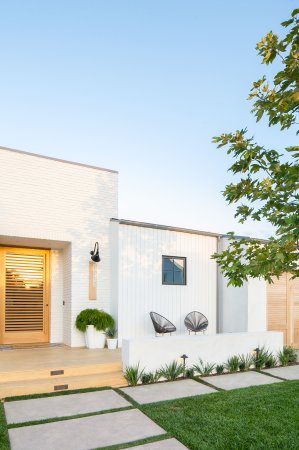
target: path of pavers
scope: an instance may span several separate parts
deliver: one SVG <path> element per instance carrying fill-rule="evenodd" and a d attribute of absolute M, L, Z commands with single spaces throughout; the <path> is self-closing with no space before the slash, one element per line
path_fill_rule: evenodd
<path fill-rule="evenodd" d="M 109 446 L 126 443 L 162 434 L 166 432 L 136 408 L 129 410 L 92 416 L 37 425 L 9 429 L 9 434 L 12 450 L 51 450 L 55 449 L 64 450 L 89 450 L 95 448 Z"/>
<path fill-rule="evenodd" d="M 262 370 L 266 373 L 283 378 L 287 380 L 295 380 L 299 379 L 299 365 L 292 365 L 294 366 L 290 366 L 275 368 Z"/>
<path fill-rule="evenodd" d="M 156 402 L 180 398 L 200 395 L 215 392 L 213 388 L 189 379 L 183 380 L 165 383 L 159 383 L 147 385 L 142 385 L 134 387 L 122 388 L 121 390 L 128 395 L 138 403 L 143 404 Z"/>
<path fill-rule="evenodd" d="M 136 408 L 113 412 L 107 410 L 129 407 L 130 403 L 112 389 L 93 392 L 10 402 L 5 403 L 5 411 L 8 423 L 17 423 L 98 412 L 104 411 L 104 413 L 85 417 L 9 429 L 9 434 L 12 450 L 51 450 L 55 449 L 64 450 L 86 450 L 127 443 L 164 434 L 166 432 Z M 149 403 L 216 392 L 216 390 L 196 381 L 187 379 L 173 382 L 124 388 L 121 390 L 139 403 Z M 273 375 L 287 379 L 299 379 L 299 365 L 269 369 L 264 371 L 272 376 L 254 371 L 201 378 L 212 385 L 227 390 L 272 383 L 284 382 Z M 178 441 L 174 439 L 163 440 L 130 448 L 145 450 L 181 450 L 186 448 Z"/>
<path fill-rule="evenodd" d="M 167 439 L 160 441 L 142 445 L 127 448 L 127 450 L 157 450 L 183 450 L 188 448 L 186 447 L 178 441 L 176 439 L 172 438 L 173 439 Z"/>
<path fill-rule="evenodd" d="M 229 390 L 248 387 L 275 383 L 283 381 L 254 371 L 249 371 L 247 372 L 227 374 L 210 377 L 202 377 L 203 380 L 208 382 L 215 387 L 220 388 L 225 390 Z"/>
<path fill-rule="evenodd" d="M 114 391 L 110 390 L 97 391 L 84 393 L 34 399 L 6 402 L 4 405 L 7 421 L 8 424 L 32 421 L 40 421 L 45 419 L 77 415 L 126 407 L 132 405 L 127 401 Z"/>

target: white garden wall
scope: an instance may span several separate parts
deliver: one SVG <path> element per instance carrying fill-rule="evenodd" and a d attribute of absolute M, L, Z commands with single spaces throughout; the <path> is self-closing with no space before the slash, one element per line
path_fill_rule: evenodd
<path fill-rule="evenodd" d="M 118 297 L 118 331 L 120 340 L 124 338 L 154 336 L 154 329 L 149 315 L 150 311 L 155 311 L 169 319 L 177 328 L 177 334 L 185 334 L 184 318 L 190 311 L 197 310 L 205 314 L 209 321 L 208 333 L 216 333 L 217 276 L 216 263 L 210 257 L 217 249 L 217 237 L 197 233 L 186 232 L 174 229 L 139 224 L 129 225 L 128 221 L 112 222 L 115 239 L 119 244 L 115 251 L 115 258 L 118 253 L 118 294 L 115 289 L 115 297 Z M 187 285 L 162 285 L 162 255 L 187 257 Z"/>
<path fill-rule="evenodd" d="M 51 317 L 51 331 L 54 339 L 63 339 L 64 343 L 74 346 L 84 345 L 83 336 L 74 329 L 74 322 L 79 310 L 89 307 L 102 308 L 109 311 L 111 306 L 110 253 L 110 236 L 109 232 L 110 218 L 117 216 L 117 172 L 62 161 L 3 148 L 0 148 L 0 212 L 0 243 L 11 237 L 11 245 L 25 245 L 32 238 L 36 243 L 46 241 L 50 244 L 47 248 L 54 248 L 50 243 L 55 241 L 64 242 L 63 255 L 59 261 L 63 261 L 64 270 L 58 275 L 54 266 L 54 278 L 58 282 L 53 286 L 53 317 Z M 102 261 L 98 265 L 98 296 L 96 301 L 88 301 L 88 273 L 90 256 L 89 252 L 93 249 L 95 241 L 99 241 Z M 61 286 L 63 294 L 57 304 L 55 298 Z M 63 332 L 59 331 L 54 322 L 60 325 L 63 317 Z M 51 259 L 56 260 L 59 256 L 53 254 Z"/>
<path fill-rule="evenodd" d="M 122 356 L 123 367 L 125 367 L 139 364 L 141 369 L 145 368 L 146 371 L 153 371 L 158 369 L 174 360 L 178 362 L 182 363 L 181 355 L 185 354 L 189 357 L 186 361 L 188 367 L 198 362 L 199 357 L 205 362 L 220 364 L 225 363 L 228 357 L 235 355 L 251 353 L 255 348 L 264 346 L 275 354 L 283 348 L 283 333 L 279 332 L 253 332 L 251 333 L 231 333 L 208 335 L 168 336 L 152 338 L 128 339 L 123 339 Z"/>

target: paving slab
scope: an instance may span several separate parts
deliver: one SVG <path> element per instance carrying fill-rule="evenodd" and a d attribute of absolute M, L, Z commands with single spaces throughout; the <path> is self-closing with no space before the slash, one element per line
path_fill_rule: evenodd
<path fill-rule="evenodd" d="M 9 429 L 9 436 L 12 450 L 51 450 L 55 449 L 64 450 L 87 450 L 126 443 L 159 435 L 166 432 L 136 408 L 129 410 L 86 417 L 30 426 Z"/>
<path fill-rule="evenodd" d="M 172 438 L 173 439 L 167 439 L 160 441 L 155 442 L 128 448 L 125 450 L 134 450 L 132 449 L 141 450 L 183 450 L 188 448 L 186 447 L 178 441 L 176 439 Z"/>
<path fill-rule="evenodd" d="M 262 374 L 254 371 L 250 371 L 246 372 L 220 375 L 211 377 L 203 377 L 201 378 L 217 388 L 221 388 L 225 390 L 229 390 L 248 387 L 253 386 L 277 383 L 283 380 L 276 379 L 267 375 Z"/>
<path fill-rule="evenodd" d="M 269 369 L 263 369 L 263 372 L 286 379 L 287 380 L 298 380 L 299 378 L 299 365 L 294 365 L 292 366 L 280 367 Z"/>
<path fill-rule="evenodd" d="M 172 382 L 158 383 L 147 385 L 142 385 L 134 387 L 122 388 L 121 390 L 135 400 L 137 403 L 142 404 L 157 402 L 199 395 L 216 392 L 214 389 L 205 385 L 192 380 L 181 380 Z"/>
<path fill-rule="evenodd" d="M 18 423 L 60 417 L 70 416 L 94 412 L 131 406 L 131 404 L 113 390 L 98 391 L 76 394 L 57 396 L 7 402 L 4 405 L 6 417 L 8 423 Z"/>

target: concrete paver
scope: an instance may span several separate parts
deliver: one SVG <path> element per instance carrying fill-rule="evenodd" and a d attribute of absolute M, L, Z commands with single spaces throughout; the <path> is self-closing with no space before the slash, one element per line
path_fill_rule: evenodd
<path fill-rule="evenodd" d="M 269 369 L 262 370 L 266 373 L 270 373 L 272 375 L 280 377 L 289 380 L 298 380 L 299 378 L 299 365 L 294 365 L 292 366 L 280 367 Z"/>
<path fill-rule="evenodd" d="M 128 410 L 86 417 L 37 425 L 9 429 L 9 434 L 12 450 L 51 450 L 55 449 L 64 450 L 89 450 L 95 448 L 121 444 L 159 435 L 165 433 L 165 431 L 137 409 Z"/>
<path fill-rule="evenodd" d="M 160 441 L 132 447 L 127 448 L 127 450 L 134 450 L 132 449 L 141 450 L 183 450 L 188 448 L 186 447 L 178 441 L 176 439 L 172 438 L 173 439 L 167 439 Z"/>
<path fill-rule="evenodd" d="M 202 379 L 217 387 L 225 390 L 229 390 L 248 387 L 253 386 L 276 383 L 282 381 L 272 377 L 253 371 L 246 372 L 242 372 L 229 374 L 219 375 L 212 377 L 202 377 Z"/>
<path fill-rule="evenodd" d="M 156 402 L 174 399 L 199 395 L 216 392 L 214 389 L 205 385 L 192 380 L 187 379 L 178 381 L 163 383 L 159 383 L 147 385 L 142 385 L 134 387 L 122 388 L 121 390 L 135 400 L 139 404 L 151 403 Z"/>
<path fill-rule="evenodd" d="M 41 398 L 8 402 L 4 404 L 7 423 L 18 423 L 60 417 L 76 415 L 124 407 L 131 406 L 124 398 L 112 390 L 105 390 L 76 394 Z"/>

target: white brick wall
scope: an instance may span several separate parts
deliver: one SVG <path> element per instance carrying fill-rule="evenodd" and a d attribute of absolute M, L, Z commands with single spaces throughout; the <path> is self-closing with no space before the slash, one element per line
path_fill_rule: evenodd
<path fill-rule="evenodd" d="M 59 337 L 59 329 L 52 322 L 61 323 L 63 315 L 63 341 L 67 344 L 74 346 L 84 345 L 83 336 L 75 330 L 74 323 L 76 316 L 81 309 L 88 307 L 102 308 L 109 311 L 111 306 L 110 283 L 110 250 L 109 219 L 117 216 L 117 173 L 68 163 L 12 151 L 0 148 L 0 236 L 16 237 L 19 246 L 23 238 L 41 239 L 51 241 L 62 241 L 69 244 L 63 251 L 63 276 L 62 287 L 64 305 L 61 312 L 61 305 L 58 300 L 52 306 L 53 314 L 51 321 L 52 340 Z M 88 271 L 89 253 L 98 239 L 102 261 L 99 263 L 98 290 L 98 301 L 88 301 Z M 61 279 L 54 266 L 54 274 L 57 279 L 57 285 L 52 287 L 57 298 Z M 59 255 L 52 254 L 52 260 L 59 259 Z"/>

